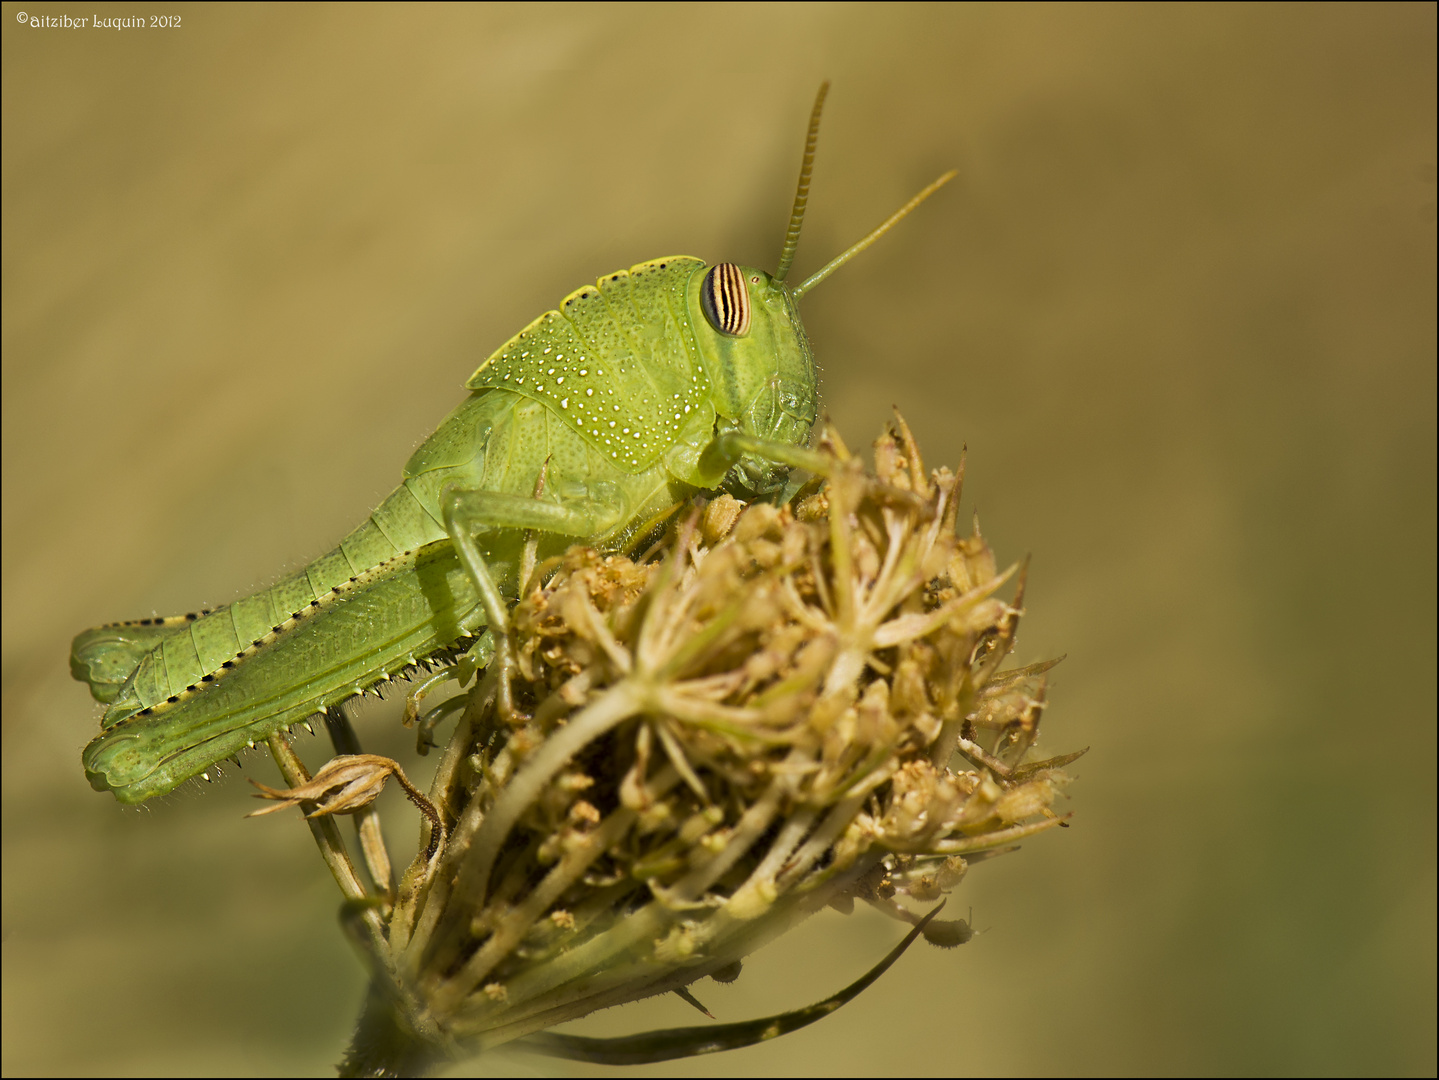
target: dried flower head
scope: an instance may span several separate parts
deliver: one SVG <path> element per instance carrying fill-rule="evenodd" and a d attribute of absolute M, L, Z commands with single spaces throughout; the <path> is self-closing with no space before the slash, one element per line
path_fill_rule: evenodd
<path fill-rule="evenodd" d="M 877 443 L 871 473 L 829 433 L 820 446 L 832 466 L 784 507 L 717 497 L 680 524 L 653 560 L 572 548 L 555 567 L 539 567 L 510 620 L 511 693 L 496 692 L 505 665 L 493 664 L 469 696 L 429 793 L 444 829 L 425 822 L 420 851 L 390 903 L 366 910 L 362 930 L 377 987 L 347 1066 L 352 1073 L 417 1068 L 422 1062 L 485 1049 L 625 1001 L 686 988 L 703 976 L 732 980 L 742 958 L 825 904 L 847 911 L 859 899 L 915 925 L 935 945 L 958 945 L 972 934 L 964 920 L 932 921 L 904 904 L 933 905 L 959 882 L 970 863 L 1062 822 L 1051 809 L 1073 755 L 1035 760 L 1049 663 L 1001 671 L 1020 620 L 1023 574 L 1008 601 L 1000 596 L 1016 568 L 1001 573 L 980 534 L 956 535 L 959 478 L 944 468 L 927 473 L 907 428 L 900 419 Z M 702 1040 L 658 1033 L 620 1041 L 542 1036 L 547 1050 L 603 1061 L 650 1060 L 744 1042 L 739 1024 Z M 371 762 L 350 761 L 324 783 L 276 798 L 331 799 L 337 809 L 358 809 L 359 798 L 325 792 L 371 792 L 389 773 Z M 808 1022 L 854 996 L 848 991 L 785 1022 Z"/>

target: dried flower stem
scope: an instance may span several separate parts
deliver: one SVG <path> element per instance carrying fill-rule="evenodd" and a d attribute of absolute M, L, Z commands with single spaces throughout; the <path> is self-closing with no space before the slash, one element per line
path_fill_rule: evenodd
<path fill-rule="evenodd" d="M 346 900 L 362 904 L 367 898 L 367 894 L 354 868 L 336 822 L 327 816 L 306 819 L 322 856 Z M 283 733 L 276 733 L 267 739 L 267 744 L 283 778 L 293 788 L 300 787 L 310 781 L 310 776 Z M 373 948 L 380 950 L 383 945 L 385 929 L 378 912 L 370 909 L 365 912 L 365 925 Z"/>

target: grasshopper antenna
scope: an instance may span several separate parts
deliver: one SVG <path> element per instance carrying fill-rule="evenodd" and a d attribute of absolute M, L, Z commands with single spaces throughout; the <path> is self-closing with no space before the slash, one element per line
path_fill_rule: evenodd
<path fill-rule="evenodd" d="M 806 208 L 822 110 L 831 83 L 827 80 L 821 83 L 812 109 L 799 178 L 791 215 L 774 280 L 782 282 L 786 279 L 796 252 Z"/>
<path fill-rule="evenodd" d="M 823 281 L 842 265 L 866 249 L 933 194 L 957 175 L 957 170 L 950 170 L 928 185 L 868 235 L 853 245 L 791 291 L 791 295 L 796 299 Z M 801 198 L 796 199 L 796 214 L 802 213 L 803 205 Z M 802 193 L 807 182 L 808 176 L 806 171 L 801 178 Z M 792 218 L 791 231 L 797 235 L 798 227 Z M 808 150 L 806 160 L 806 170 L 809 163 Z"/>

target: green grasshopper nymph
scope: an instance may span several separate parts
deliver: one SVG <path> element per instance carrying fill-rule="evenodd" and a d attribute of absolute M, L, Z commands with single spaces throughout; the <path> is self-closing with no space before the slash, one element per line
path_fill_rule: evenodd
<path fill-rule="evenodd" d="M 464 658 L 471 669 L 498 656 L 501 694 L 507 689 L 506 597 L 516 596 L 525 535 L 539 535 L 538 558 L 548 558 L 578 540 L 604 551 L 618 550 L 658 517 L 697 492 L 723 488 L 748 499 L 782 490 L 790 467 L 818 468 L 819 457 L 804 448 L 817 415 L 816 373 L 797 305 L 802 296 L 879 237 L 955 174 L 942 176 L 866 237 L 796 287 L 785 284 L 800 234 L 826 84 L 815 101 L 787 235 L 776 272 L 682 256 L 657 259 L 606 275 L 541 315 L 485 360 L 465 384 L 470 394 L 408 460 L 401 484 L 339 546 L 267 589 L 212 612 L 107 625 L 81 633 L 72 643 L 71 670 L 108 709 L 81 759 L 92 786 L 131 804 L 159 795 L 289 727 L 421 665 Z"/>

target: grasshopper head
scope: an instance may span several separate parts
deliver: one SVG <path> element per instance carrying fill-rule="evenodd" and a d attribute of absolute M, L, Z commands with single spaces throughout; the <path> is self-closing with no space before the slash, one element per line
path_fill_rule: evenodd
<path fill-rule="evenodd" d="M 790 290 L 762 270 L 723 262 L 695 273 L 690 286 L 691 319 L 702 360 L 711 383 L 713 404 L 722 426 L 766 439 L 804 446 L 817 416 L 817 382 L 813 355 Z M 768 460 L 747 454 L 732 469 L 726 482 L 746 495 L 763 495 L 782 488 L 788 469 Z"/>
<path fill-rule="evenodd" d="M 785 283 L 796 252 L 806 207 L 821 112 L 829 83 L 821 84 L 813 108 L 789 224 L 775 274 L 727 262 L 697 269 L 690 278 L 688 289 L 689 317 L 709 382 L 719 430 L 736 430 L 766 441 L 804 446 L 817 416 L 817 381 L 813 356 L 796 306 L 799 299 L 850 259 L 863 251 L 956 174 L 949 171 L 918 194 L 882 224 L 797 286 Z M 783 488 L 789 468 L 752 453 L 743 455 L 725 477 L 724 486 L 742 497 L 763 496 Z"/>

